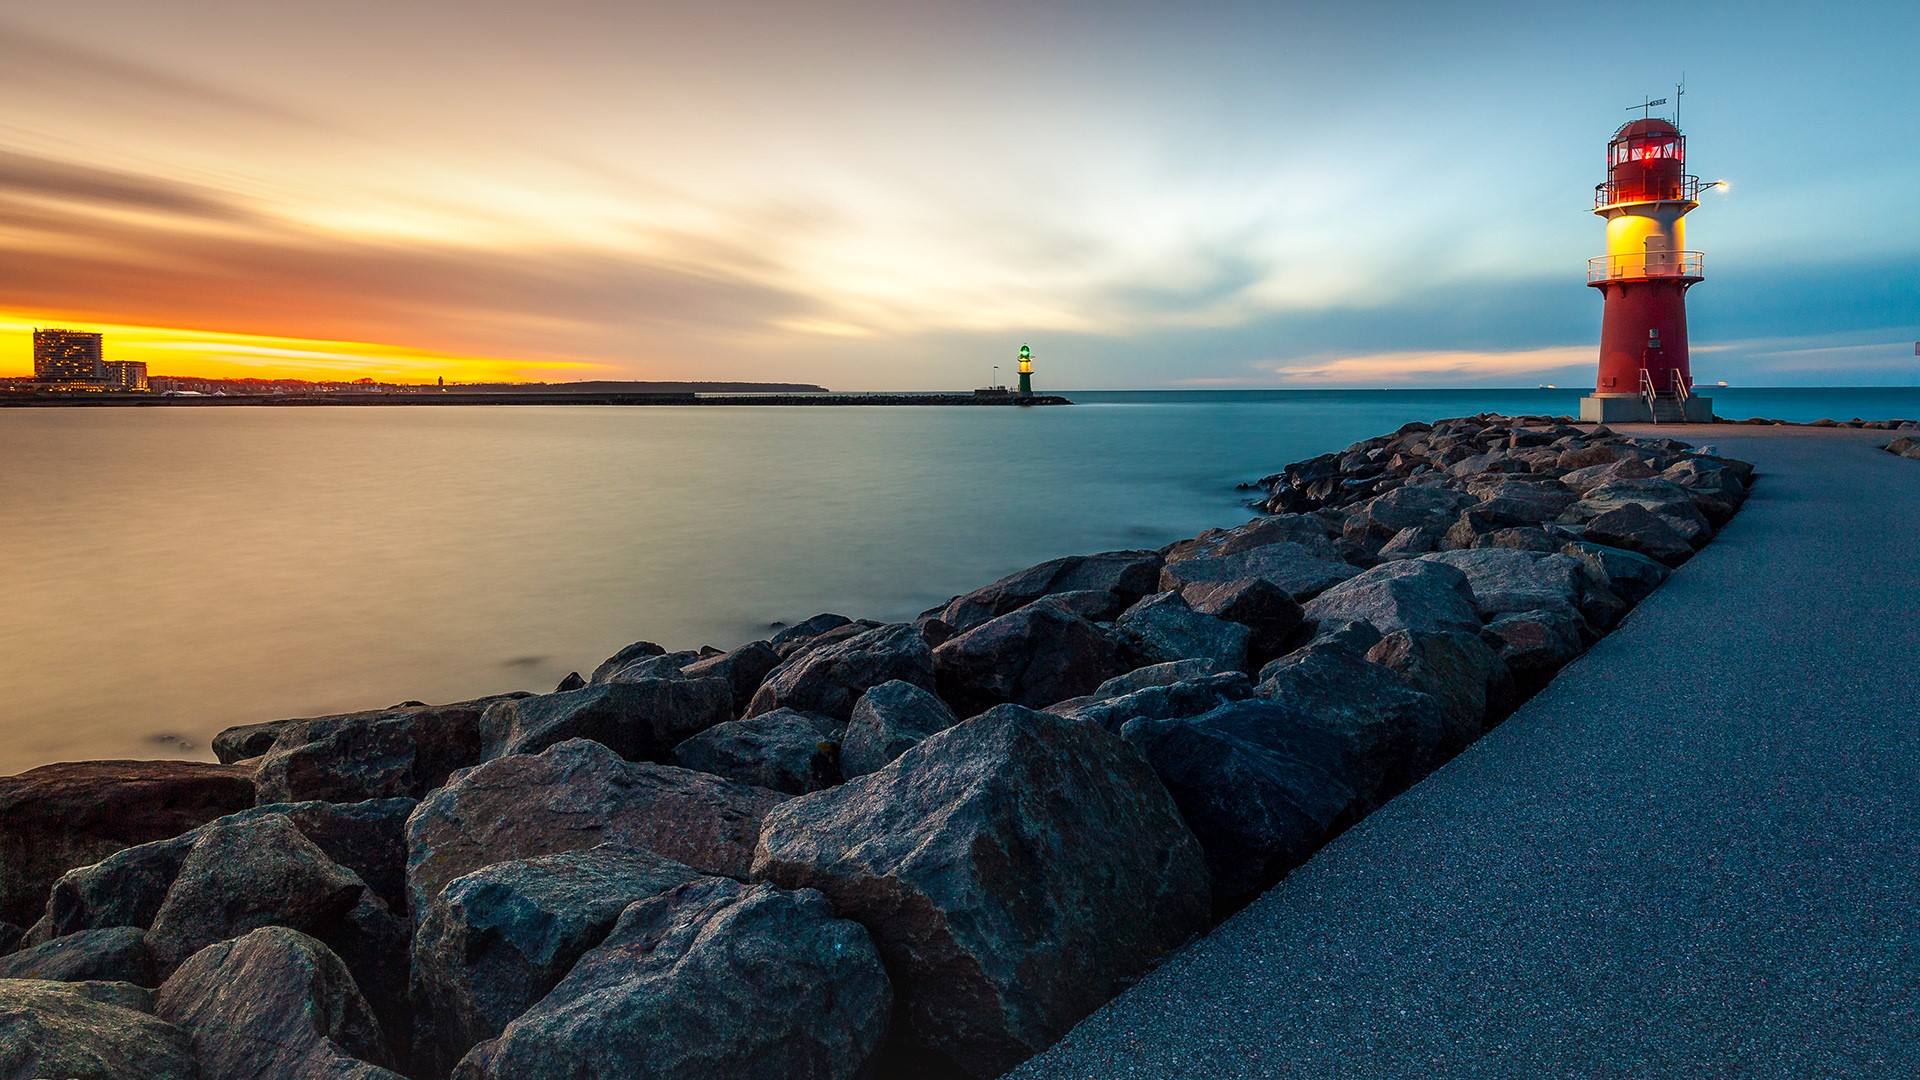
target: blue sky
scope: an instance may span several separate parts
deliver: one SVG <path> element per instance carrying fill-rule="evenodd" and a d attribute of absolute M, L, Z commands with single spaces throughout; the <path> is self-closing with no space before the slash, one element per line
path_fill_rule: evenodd
<path fill-rule="evenodd" d="M 1920 383 L 1920 209 L 1912 196 L 1920 170 L 1920 6 L 1676 4 L 629 4 L 603 0 L 475 3 L 14 0 L 0 29 L 0 316 L 165 329 L 233 371 L 261 361 L 237 337 L 312 340 L 314 354 L 351 369 L 355 343 L 421 353 L 416 374 L 797 379 L 850 389 L 974 386 L 1029 341 L 1045 386 L 1577 385 L 1591 377 L 1601 301 L 1582 281 L 1603 229 L 1587 211 L 1609 134 L 1641 96 L 1668 96 L 1684 70 L 1691 170 L 1730 183 L 1689 219 L 1689 245 L 1706 253 L 1707 279 L 1690 297 L 1696 377 L 1752 385 Z"/>

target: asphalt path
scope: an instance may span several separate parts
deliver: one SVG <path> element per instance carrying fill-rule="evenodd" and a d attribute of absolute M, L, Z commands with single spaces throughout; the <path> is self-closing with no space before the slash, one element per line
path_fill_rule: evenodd
<path fill-rule="evenodd" d="M 1174 958 L 1014 1074 L 1017 1078 L 1088 1077 L 1920 1077 L 1920 463 L 1881 452 L 1888 432 L 1719 426 L 1657 429 L 1755 463 L 1763 475 L 1743 510 L 1711 544 L 1508 721 L 1441 770 L 1334 841 L 1259 901 Z"/>

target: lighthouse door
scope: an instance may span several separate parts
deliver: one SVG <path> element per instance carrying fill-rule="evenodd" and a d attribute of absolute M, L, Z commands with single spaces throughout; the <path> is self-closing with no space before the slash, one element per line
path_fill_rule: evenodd
<path fill-rule="evenodd" d="M 1659 276 L 1669 276 L 1675 273 L 1673 252 L 1670 243 L 1670 238 L 1663 234 L 1655 234 L 1647 237 L 1645 241 L 1645 274 L 1650 277 Z"/>

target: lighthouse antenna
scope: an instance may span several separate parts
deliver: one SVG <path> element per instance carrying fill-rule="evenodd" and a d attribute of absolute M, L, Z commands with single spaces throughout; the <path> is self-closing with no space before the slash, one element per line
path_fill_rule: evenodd
<path fill-rule="evenodd" d="M 1679 82 L 1677 83 L 1673 102 L 1674 110 L 1674 125 L 1677 129 L 1680 125 L 1681 105 L 1681 99 L 1684 95 L 1684 88 L 1685 76 L 1683 71 Z"/>

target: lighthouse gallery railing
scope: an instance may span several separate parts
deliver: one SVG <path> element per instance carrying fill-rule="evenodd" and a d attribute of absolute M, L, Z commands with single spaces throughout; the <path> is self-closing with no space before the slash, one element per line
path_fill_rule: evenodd
<path fill-rule="evenodd" d="M 1703 278 L 1704 254 L 1698 251 L 1667 251 L 1640 252 L 1596 257 L 1589 260 L 1588 280 L 1590 284 L 1607 281 L 1649 278 Z"/>
<path fill-rule="evenodd" d="M 1594 207 L 1596 211 L 1612 206 L 1638 203 L 1675 201 L 1696 202 L 1703 187 L 1712 187 L 1712 184 L 1703 185 L 1698 175 L 1687 174 L 1674 180 L 1662 181 L 1641 180 L 1629 181 L 1612 181 L 1596 185 Z"/>

